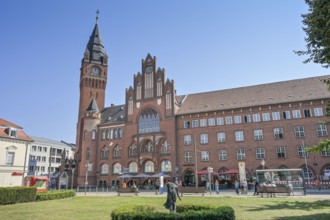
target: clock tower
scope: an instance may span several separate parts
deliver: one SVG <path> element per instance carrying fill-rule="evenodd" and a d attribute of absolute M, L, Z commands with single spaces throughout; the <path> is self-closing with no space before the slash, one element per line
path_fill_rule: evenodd
<path fill-rule="evenodd" d="M 108 57 L 105 50 L 100 34 L 98 24 L 98 15 L 96 18 L 96 23 L 86 48 L 80 71 L 80 100 L 79 105 L 78 124 L 80 119 L 84 116 L 85 112 L 93 98 L 95 99 L 97 104 L 100 109 L 104 109 L 105 97 L 105 92 L 107 79 L 108 63 Z"/>
<path fill-rule="evenodd" d="M 108 62 L 108 58 L 100 34 L 98 24 L 98 13 L 97 11 L 96 23 L 86 47 L 83 58 L 81 62 L 80 75 L 80 94 L 77 129 L 76 140 L 76 158 L 78 163 L 77 168 L 77 184 L 83 184 L 86 171 L 86 164 L 91 164 L 96 161 L 96 151 L 90 151 L 97 148 L 97 141 L 95 141 L 98 133 L 98 129 L 97 125 L 100 123 L 101 115 L 100 111 L 104 108 L 105 100 L 105 92 L 107 80 Z M 93 175 L 92 168 L 89 166 L 90 175 Z"/>

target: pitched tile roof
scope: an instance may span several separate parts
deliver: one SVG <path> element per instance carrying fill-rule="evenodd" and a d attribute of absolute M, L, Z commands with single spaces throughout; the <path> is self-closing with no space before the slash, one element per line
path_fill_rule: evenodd
<path fill-rule="evenodd" d="M 22 140 L 29 141 L 33 141 L 32 137 L 31 139 L 22 129 L 24 129 L 20 126 L 8 121 L 1 118 L 0 119 L 0 137 L 5 138 L 17 139 Z M 13 128 L 17 129 L 17 134 L 16 138 L 13 138 L 9 136 L 9 128 Z"/>
<path fill-rule="evenodd" d="M 330 98 L 330 93 L 326 84 L 321 81 L 324 79 L 330 78 L 330 74 L 325 76 L 321 76 L 301 79 L 286 81 L 236 88 L 195 94 L 186 95 L 185 99 L 179 98 L 179 100 L 183 100 L 179 109 L 176 114 L 179 115 L 193 113 L 240 108 L 247 107 L 267 105 L 300 101 Z"/>
<path fill-rule="evenodd" d="M 103 109 L 101 113 L 102 114 L 101 118 L 101 122 L 100 125 L 104 125 L 113 124 L 120 122 L 124 123 L 125 121 L 125 105 L 117 105 L 119 106 L 114 106 L 108 107 Z"/>

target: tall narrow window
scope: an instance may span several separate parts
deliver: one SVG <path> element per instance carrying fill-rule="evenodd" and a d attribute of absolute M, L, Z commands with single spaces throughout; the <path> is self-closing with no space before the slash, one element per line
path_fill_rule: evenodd
<path fill-rule="evenodd" d="M 153 96 L 153 74 L 145 74 L 145 85 L 144 83 L 145 90 L 144 94 L 145 98 L 152 98 Z"/>
<path fill-rule="evenodd" d="M 251 123 L 251 116 L 249 115 L 245 115 L 244 118 L 244 123 Z"/>
<path fill-rule="evenodd" d="M 157 95 L 158 97 L 162 96 L 162 79 L 159 77 L 157 81 Z"/>
<path fill-rule="evenodd" d="M 207 151 L 201 151 L 201 161 L 209 161 L 209 152 Z"/>
<path fill-rule="evenodd" d="M 298 137 L 304 137 L 305 135 L 304 131 L 304 127 L 302 126 L 298 126 L 296 127 L 295 128 L 295 136 Z"/>
<path fill-rule="evenodd" d="M 235 131 L 235 139 L 237 142 L 244 141 L 244 136 L 243 131 Z"/>
<path fill-rule="evenodd" d="M 200 137 L 200 143 L 203 144 L 208 144 L 208 134 L 201 134 Z"/>
<path fill-rule="evenodd" d="M 10 166 L 14 165 L 15 152 L 7 152 L 6 163 L 6 165 L 12 165 Z"/>

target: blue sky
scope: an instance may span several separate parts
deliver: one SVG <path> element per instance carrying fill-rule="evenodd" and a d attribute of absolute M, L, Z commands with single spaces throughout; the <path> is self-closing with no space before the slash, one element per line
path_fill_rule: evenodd
<path fill-rule="evenodd" d="M 157 1 L 147 0 L 58 0 L 54 1 L 34 0 L 27 1 L 19 0 L 0 0 L 1 51 L 0 55 L 1 65 L 0 77 L 1 92 L 0 117 L 22 126 L 25 132 L 29 135 L 71 142 L 75 142 L 76 126 L 78 114 L 80 64 L 90 35 L 95 24 L 96 9 L 100 10 L 99 23 L 102 39 L 109 57 L 109 71 L 106 95 L 106 106 L 112 104 L 124 104 L 125 89 L 132 85 L 134 74 L 141 70 L 141 61 L 149 53 L 157 58 L 158 66 L 166 69 L 167 78 L 174 80 L 178 95 L 211 91 L 329 74 L 329 70 L 315 64 L 302 64 L 304 58 L 296 55 L 292 51 L 305 49 L 304 34 L 302 30 L 301 14 L 308 12 L 304 1 L 272 0 L 238 0 L 234 1 L 214 0 L 199 1 L 195 0 L 161 0 Z"/>

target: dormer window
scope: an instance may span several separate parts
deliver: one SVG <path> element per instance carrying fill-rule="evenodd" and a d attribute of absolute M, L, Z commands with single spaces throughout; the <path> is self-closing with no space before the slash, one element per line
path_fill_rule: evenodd
<path fill-rule="evenodd" d="M 9 137 L 14 138 L 18 137 L 17 136 L 17 129 L 13 128 L 9 128 L 8 130 L 10 131 L 8 133 Z"/>

